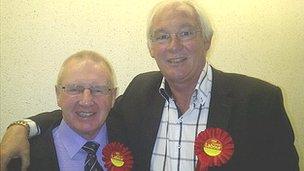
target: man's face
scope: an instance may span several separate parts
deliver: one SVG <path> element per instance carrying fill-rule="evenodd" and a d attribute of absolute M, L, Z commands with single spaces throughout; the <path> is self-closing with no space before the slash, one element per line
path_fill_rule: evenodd
<path fill-rule="evenodd" d="M 163 74 L 169 83 L 173 83 L 196 82 L 204 66 L 206 53 L 209 47 L 209 42 L 205 42 L 202 35 L 201 28 L 199 20 L 195 14 L 190 7 L 186 6 L 181 6 L 177 8 L 170 8 L 170 6 L 162 9 L 155 15 L 152 21 L 151 27 L 151 31 L 152 35 L 167 33 L 171 33 L 171 35 L 171 37 L 168 42 L 164 43 L 154 42 L 152 40 L 149 48 L 151 55 L 155 59 L 160 70 Z M 189 30 L 191 31 L 195 30 L 195 36 L 190 39 L 183 40 L 178 37 L 172 33 L 179 33 L 188 32 Z"/>
<path fill-rule="evenodd" d="M 71 128 L 83 137 L 87 139 L 91 139 L 95 137 L 97 133 L 105 121 L 108 114 L 114 103 L 115 98 L 116 94 L 116 90 L 111 91 L 106 95 L 97 95 L 88 88 L 92 87 L 105 86 L 109 86 L 110 79 L 109 70 L 105 67 L 88 60 L 77 62 L 73 60 L 66 64 L 65 70 L 62 75 L 62 81 L 61 85 L 67 87 L 72 85 L 83 86 L 86 88 L 83 92 L 74 94 L 69 93 L 67 89 L 56 89 L 57 95 L 57 102 L 59 107 L 61 107 L 62 111 L 63 118 L 70 128 Z M 75 91 L 72 88 L 71 91 Z"/>

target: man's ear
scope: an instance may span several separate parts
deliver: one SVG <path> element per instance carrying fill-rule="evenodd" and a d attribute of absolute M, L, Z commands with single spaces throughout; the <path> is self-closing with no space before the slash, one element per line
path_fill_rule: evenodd
<path fill-rule="evenodd" d="M 57 86 L 55 86 L 55 89 L 56 95 L 57 104 L 60 108 L 60 88 Z"/>
<path fill-rule="evenodd" d="M 111 95 L 112 97 L 112 103 L 111 108 L 113 108 L 115 103 L 116 98 L 118 90 L 118 89 L 116 86 L 112 91 Z"/>
<path fill-rule="evenodd" d="M 213 35 L 212 34 L 209 40 L 205 40 L 208 39 L 204 37 L 203 39 L 204 43 L 204 50 L 207 52 L 209 49 L 210 48 Z"/>
<path fill-rule="evenodd" d="M 147 46 L 151 57 L 154 58 L 154 54 L 153 56 L 151 48 L 151 43 L 149 39 L 147 42 Z"/>
<path fill-rule="evenodd" d="M 204 41 L 204 50 L 207 52 L 209 49 L 211 45 L 211 41 Z"/>

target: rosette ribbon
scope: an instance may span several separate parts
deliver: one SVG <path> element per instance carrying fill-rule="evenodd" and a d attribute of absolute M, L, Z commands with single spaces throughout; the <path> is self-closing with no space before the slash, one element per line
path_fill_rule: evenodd
<path fill-rule="evenodd" d="M 103 158 L 104 163 L 105 161 L 105 166 L 108 170 L 109 171 L 131 171 L 134 163 L 132 154 L 130 150 L 123 144 L 118 142 L 113 142 L 108 144 L 103 148 L 102 153 L 104 157 Z"/>
<path fill-rule="evenodd" d="M 218 128 L 208 128 L 203 131 L 199 133 L 195 140 L 194 149 L 195 154 L 198 158 L 198 162 L 196 167 L 196 171 L 208 171 L 209 166 L 210 167 L 217 167 L 221 166 L 229 161 L 229 160 L 232 156 L 234 151 L 234 144 L 231 136 L 225 130 Z"/>

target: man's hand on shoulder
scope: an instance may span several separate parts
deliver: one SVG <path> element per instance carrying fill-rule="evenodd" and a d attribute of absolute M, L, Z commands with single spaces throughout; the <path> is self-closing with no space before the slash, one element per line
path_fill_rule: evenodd
<path fill-rule="evenodd" d="M 26 171 L 30 163 L 30 148 L 28 138 L 28 130 L 25 126 L 21 125 L 11 125 L 7 130 L 2 139 L 1 144 L 0 156 L 1 158 L 1 171 L 5 171 L 7 170 L 7 166 L 11 159 L 16 158 L 21 158 L 22 162 L 22 171 Z"/>

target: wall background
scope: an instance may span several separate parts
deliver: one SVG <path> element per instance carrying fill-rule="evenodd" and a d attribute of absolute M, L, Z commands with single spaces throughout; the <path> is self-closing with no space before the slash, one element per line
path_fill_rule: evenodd
<path fill-rule="evenodd" d="M 149 55 L 146 45 L 145 31 L 146 27 L 146 19 L 149 11 L 157 0 L 102 0 L 57 0 L 51 1 L 29 0 L 1 0 L 1 110 L 0 114 L 1 120 L 1 137 L 10 122 L 44 111 L 57 110 L 54 89 L 57 73 L 61 64 L 69 55 L 84 49 L 94 50 L 107 56 L 116 71 L 119 88 L 121 94 L 133 77 L 138 73 L 153 70 L 157 70 L 157 66 Z M 241 73 L 268 81 L 281 87 L 284 96 L 285 106 L 294 129 L 296 137 L 295 143 L 300 157 L 300 167 L 304 170 L 303 156 L 304 152 L 304 70 L 304 16 L 303 12 L 304 6 L 304 0 L 232 0 L 228 1 L 222 0 L 200 0 L 199 4 L 204 8 L 209 16 L 215 31 L 213 42 L 209 55 L 209 61 L 215 67 L 224 71 Z"/>

